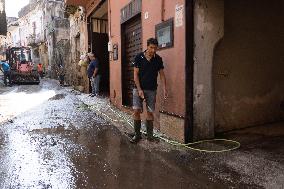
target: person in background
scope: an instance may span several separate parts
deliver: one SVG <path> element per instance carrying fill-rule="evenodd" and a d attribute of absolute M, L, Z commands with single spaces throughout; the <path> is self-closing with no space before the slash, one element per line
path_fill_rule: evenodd
<path fill-rule="evenodd" d="M 63 65 L 64 65 L 63 57 L 60 51 L 58 51 L 56 55 L 57 55 L 57 65 L 58 65 L 57 69 L 57 73 L 59 78 L 60 86 L 64 86 L 64 80 L 65 74 L 65 70 Z"/>
<path fill-rule="evenodd" d="M 41 78 L 43 78 L 43 66 L 40 62 L 37 66 L 37 70 Z"/>
<path fill-rule="evenodd" d="M 88 53 L 89 59 L 90 59 L 90 63 L 87 71 L 88 75 L 88 77 L 90 80 L 91 81 L 92 93 L 90 96 L 93 97 L 99 95 L 99 86 L 101 75 L 100 77 L 99 70 L 99 62 L 94 53 Z"/>
<path fill-rule="evenodd" d="M 64 86 L 64 82 L 65 72 L 63 65 L 59 64 L 58 67 L 58 74 L 59 78 L 60 86 Z"/>
<path fill-rule="evenodd" d="M 3 60 L 0 62 L 1 66 L 0 68 L 4 75 L 4 83 L 6 87 L 7 85 L 7 78 L 9 81 L 9 86 L 12 86 L 11 77 L 11 72 L 10 65 L 4 60 Z"/>

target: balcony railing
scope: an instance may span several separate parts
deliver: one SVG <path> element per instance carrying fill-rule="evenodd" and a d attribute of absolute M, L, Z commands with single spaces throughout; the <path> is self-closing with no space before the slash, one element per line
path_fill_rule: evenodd
<path fill-rule="evenodd" d="M 27 39 L 27 45 L 32 46 L 34 46 L 36 44 L 35 40 L 36 42 L 35 38 L 36 40 L 36 36 L 33 34 L 32 34 L 28 36 Z"/>
<path fill-rule="evenodd" d="M 32 34 L 28 36 L 27 39 L 27 45 L 31 46 L 35 46 L 40 43 L 43 42 L 44 42 L 44 35 L 42 34 Z"/>
<path fill-rule="evenodd" d="M 45 28 L 47 32 L 48 36 L 49 35 L 51 34 L 59 29 L 69 29 L 70 27 L 70 23 L 68 19 L 57 18 L 53 18 L 55 19 L 53 20 L 52 21 L 45 24 Z"/>

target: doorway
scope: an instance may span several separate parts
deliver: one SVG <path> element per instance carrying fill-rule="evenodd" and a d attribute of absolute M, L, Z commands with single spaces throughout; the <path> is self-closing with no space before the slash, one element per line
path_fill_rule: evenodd
<path fill-rule="evenodd" d="M 108 44 L 109 40 L 108 31 L 108 2 L 103 0 L 99 6 L 98 4 L 98 8 L 93 12 L 89 18 L 88 17 L 90 27 L 89 30 L 89 42 L 90 52 L 91 50 L 95 54 L 99 61 L 99 72 L 101 76 L 100 85 L 100 95 L 108 97 L 109 96 L 110 84 L 110 70 L 109 59 Z M 90 92 L 92 90 L 90 85 Z"/>
<path fill-rule="evenodd" d="M 136 55 L 142 51 L 142 29 L 141 16 L 139 15 L 122 25 L 122 46 L 123 52 L 122 50 L 123 55 L 122 66 L 122 94 L 123 96 L 122 103 L 124 106 L 131 107 L 132 105 L 132 99 L 133 95 L 132 92 L 135 85 L 134 78 L 134 70 L 133 66 L 134 60 Z"/>
<path fill-rule="evenodd" d="M 193 50 L 194 38 L 193 9 L 194 9 L 193 0 L 187 0 L 185 5 L 186 13 L 186 61 L 185 68 L 186 66 L 185 72 L 186 82 L 185 87 L 186 93 L 186 106 L 184 130 L 184 135 L 185 143 L 188 143 L 193 141 L 193 134 L 194 128 L 193 130 L 194 123 L 193 118 L 193 102 L 194 102 L 193 98 L 194 84 L 193 86 L 194 76 L 194 67 Z"/>

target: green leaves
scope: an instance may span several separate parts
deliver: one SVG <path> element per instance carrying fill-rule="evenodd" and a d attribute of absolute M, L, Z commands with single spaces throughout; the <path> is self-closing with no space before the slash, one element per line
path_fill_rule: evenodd
<path fill-rule="evenodd" d="M 71 5 L 67 5 L 65 12 L 68 18 L 70 15 L 74 15 L 78 9 L 78 6 Z"/>

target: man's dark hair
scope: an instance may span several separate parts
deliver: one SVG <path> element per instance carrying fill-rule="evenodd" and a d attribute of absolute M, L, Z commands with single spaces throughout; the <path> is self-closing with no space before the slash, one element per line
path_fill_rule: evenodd
<path fill-rule="evenodd" d="M 91 52 L 87 54 L 92 54 L 96 59 L 97 57 L 95 52 Z M 88 57 L 89 59 L 89 56 Z"/>
<path fill-rule="evenodd" d="M 156 38 L 149 38 L 147 41 L 147 46 L 152 45 L 150 44 L 158 46 L 158 42 Z"/>

